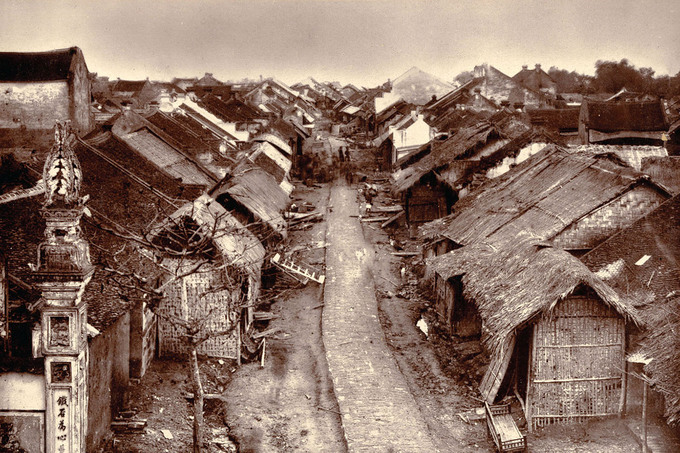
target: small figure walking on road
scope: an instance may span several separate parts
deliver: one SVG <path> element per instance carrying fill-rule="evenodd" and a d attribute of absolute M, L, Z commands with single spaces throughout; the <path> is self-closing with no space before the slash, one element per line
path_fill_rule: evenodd
<path fill-rule="evenodd" d="M 349 151 L 349 150 L 346 146 L 345 149 L 345 160 L 346 162 L 350 162 L 351 161 L 351 157 Z"/>
<path fill-rule="evenodd" d="M 343 147 L 339 147 L 338 150 L 338 155 L 340 162 L 344 162 L 345 161 L 345 157 L 343 151 Z"/>

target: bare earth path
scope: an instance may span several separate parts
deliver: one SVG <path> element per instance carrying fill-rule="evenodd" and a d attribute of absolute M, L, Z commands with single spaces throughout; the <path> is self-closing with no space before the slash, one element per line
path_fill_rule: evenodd
<path fill-rule="evenodd" d="M 379 320 L 372 272 L 373 248 L 364 239 L 359 219 L 355 217 L 358 213 L 355 190 L 343 185 L 336 185 L 332 187 L 328 218 L 326 268 L 325 303 L 322 322 L 324 346 L 349 451 L 394 452 L 431 452 L 436 450 L 426 424 L 386 343 Z"/>
<path fill-rule="evenodd" d="M 318 306 L 323 302 L 323 287 L 310 282 L 306 287 L 279 296 L 270 309 L 277 317 L 267 327 L 280 330 L 277 334 L 268 337 L 265 366 L 261 369 L 259 361 L 245 364 L 235 370 L 228 387 L 223 394 L 228 406 L 227 423 L 240 446 L 240 453 L 323 452 L 341 453 L 346 451 L 336 403 L 328 373 L 321 335 L 321 311 Z M 325 241 L 325 223 L 315 223 L 310 229 L 290 232 L 292 245 L 307 245 L 310 249 L 303 252 L 303 258 L 321 267 L 325 250 L 314 246 Z M 302 186 L 295 191 L 298 196 L 313 203 L 320 212 L 325 212 L 328 198 L 328 188 L 307 188 Z"/>

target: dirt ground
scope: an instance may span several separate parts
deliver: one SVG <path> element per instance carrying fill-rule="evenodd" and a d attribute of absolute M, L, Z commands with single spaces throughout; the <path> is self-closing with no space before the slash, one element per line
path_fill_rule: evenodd
<path fill-rule="evenodd" d="M 273 299 L 263 306 L 275 316 L 270 322 L 257 324 L 258 330 L 275 329 L 267 338 L 264 368 L 257 359 L 237 367 L 233 361 L 210 359 L 202 362 L 203 377 L 207 392 L 222 395 L 219 399 L 209 401 L 206 406 L 209 437 L 222 441 L 211 451 L 272 452 L 346 452 L 339 414 L 326 364 L 321 328 L 323 286 L 310 282 L 304 287 L 286 277 L 278 279 L 276 286 L 268 292 Z M 484 420 L 474 420 L 474 410 L 482 406 L 475 391 L 481 370 L 471 366 L 477 359 L 462 358 L 455 342 L 441 331 L 431 306 L 418 285 L 416 258 L 394 256 L 395 251 L 416 251 L 416 243 L 409 241 L 403 228 L 396 232 L 381 230 L 379 222 L 364 224 L 364 234 L 375 246 L 376 255 L 374 272 L 380 315 L 386 338 L 421 410 L 440 451 L 473 452 L 493 452 L 493 447 L 487 436 Z M 183 453 L 191 450 L 191 407 L 185 396 L 190 390 L 184 363 L 157 360 L 139 385 L 131 387 L 130 408 L 149 422 L 143 433 L 117 435 L 115 450 L 110 444 L 102 451 Z M 529 452 L 632 452 L 640 449 L 619 418 L 583 424 L 548 428 L 528 436 Z M 291 230 L 285 246 L 298 262 L 324 269 L 326 222 L 317 222 L 305 228 Z M 308 202 L 319 212 L 326 213 L 330 186 L 321 183 L 311 187 L 298 184 L 293 196 L 296 204 Z M 355 152 L 357 168 L 371 168 L 372 156 Z M 394 204 L 387 193 L 383 191 L 374 199 L 374 206 Z M 428 326 L 427 336 L 415 325 L 422 316 Z M 325 142 L 329 151 L 342 142 Z M 358 190 L 364 183 L 354 183 Z"/>

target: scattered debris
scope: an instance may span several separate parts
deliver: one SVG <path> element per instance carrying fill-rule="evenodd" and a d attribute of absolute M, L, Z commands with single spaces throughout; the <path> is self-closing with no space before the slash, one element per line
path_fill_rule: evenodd
<path fill-rule="evenodd" d="M 254 320 L 259 321 L 266 321 L 274 319 L 276 319 L 278 316 L 270 312 L 256 311 L 254 313 L 253 311 L 253 316 Z"/>
<path fill-rule="evenodd" d="M 277 327 L 273 328 L 271 328 L 261 332 L 255 333 L 252 337 L 253 339 L 257 339 L 262 338 L 266 336 L 271 335 L 275 333 L 278 333 L 281 329 Z"/>
<path fill-rule="evenodd" d="M 111 430 L 117 433 L 143 433 L 147 425 L 147 419 L 139 419 L 133 420 L 129 419 L 117 418 L 111 424 Z"/>
<path fill-rule="evenodd" d="M 416 324 L 417 327 L 424 333 L 426 337 L 429 337 L 428 328 L 428 326 L 426 322 L 423 318 L 420 318 Z"/>
<path fill-rule="evenodd" d="M 370 217 L 366 218 L 361 218 L 361 222 L 383 222 L 389 220 L 389 217 Z"/>
<path fill-rule="evenodd" d="M 265 357 L 266 353 L 266 338 L 263 338 L 261 343 L 262 349 L 261 357 L 260 368 L 264 368 Z"/>
<path fill-rule="evenodd" d="M 401 256 L 408 257 L 417 256 L 421 253 L 417 252 L 410 252 L 405 251 L 401 252 L 391 252 L 391 255 L 396 256 Z"/>
<path fill-rule="evenodd" d="M 384 228 L 388 226 L 400 218 L 405 215 L 405 211 L 401 210 L 401 211 L 394 215 L 390 217 L 381 224 L 381 228 Z"/>
<path fill-rule="evenodd" d="M 332 409 L 325 408 L 321 406 L 317 406 L 317 409 L 320 410 L 321 410 L 334 413 L 339 415 L 343 415 L 338 411 L 336 411 Z"/>
<path fill-rule="evenodd" d="M 292 260 L 283 258 L 278 252 L 271 260 L 275 265 L 305 284 L 310 280 L 314 281 L 320 284 L 323 284 L 325 280 L 325 275 L 321 274 L 320 272 L 311 270 L 296 264 Z"/>
<path fill-rule="evenodd" d="M 165 438 L 171 440 L 174 438 L 173 435 L 170 430 L 166 429 L 160 429 L 161 432 Z"/>

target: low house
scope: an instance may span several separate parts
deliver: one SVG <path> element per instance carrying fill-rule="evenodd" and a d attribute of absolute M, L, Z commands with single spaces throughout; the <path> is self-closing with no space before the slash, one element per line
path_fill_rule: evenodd
<path fill-rule="evenodd" d="M 267 141 L 260 141 L 258 142 L 253 142 L 251 147 L 248 151 L 248 159 L 253 163 L 260 167 L 272 176 L 286 193 L 291 194 L 293 187 L 290 181 L 290 173 L 292 166 L 291 160 L 287 157 L 286 153 L 279 150 L 278 148 Z"/>
<path fill-rule="evenodd" d="M 247 132 L 252 135 L 259 133 L 267 123 L 265 116 L 259 110 L 252 107 L 244 102 L 234 98 L 223 100 L 211 94 L 209 94 L 199 99 L 198 104 L 221 120 L 226 124 L 233 124 L 233 130 L 241 132 Z"/>
<path fill-rule="evenodd" d="M 183 186 L 206 190 L 217 182 L 224 175 L 225 169 L 214 168 L 214 174 L 199 161 L 183 151 L 182 146 L 141 116 L 131 111 L 127 111 L 112 120 L 111 132 L 116 139 L 124 143 L 138 154 L 138 156 L 152 163 L 159 171 L 179 180 Z"/>
<path fill-rule="evenodd" d="M 630 362 L 626 368 L 631 374 L 645 372 L 651 385 L 649 414 L 667 417 L 668 422 L 676 424 L 680 419 L 680 399 L 678 394 L 680 362 L 679 338 L 677 334 L 680 323 L 678 308 L 680 288 L 680 197 L 675 196 L 625 229 L 621 231 L 581 258 L 582 262 L 622 296 L 633 300 L 640 313 L 643 325 L 643 333 L 630 341 L 631 349 L 648 362 L 643 370 L 635 370 Z M 642 402 L 642 384 L 640 380 L 631 378 L 627 386 L 626 413 L 640 414 Z"/>
<path fill-rule="evenodd" d="M 155 308 L 161 315 L 158 321 L 158 346 L 160 355 L 179 355 L 188 353 L 186 338 L 189 331 L 185 326 L 198 329 L 194 340 L 201 340 L 197 346 L 198 353 L 214 357 L 234 358 L 240 362 L 241 339 L 251 326 L 253 307 L 259 294 L 261 270 L 265 254 L 264 249 L 256 237 L 217 202 L 206 194 L 192 202 L 188 203 L 152 229 L 149 237 L 158 248 L 156 252 L 162 258 L 161 265 L 167 272 L 163 280 L 167 297 Z"/>
<path fill-rule="evenodd" d="M 459 164 L 456 160 L 482 147 L 495 138 L 499 138 L 499 134 L 496 128 L 485 122 L 475 127 L 464 129 L 453 137 L 443 142 L 434 142 L 430 153 L 419 161 L 393 174 L 393 193 L 401 195 L 406 215 L 407 222 L 411 225 L 416 226 L 447 215 L 451 212 L 451 208 L 458 198 L 457 194 L 447 185 L 443 183 L 437 176 L 444 171 L 460 173 L 461 177 L 470 166 L 467 162 Z"/>
<path fill-rule="evenodd" d="M 569 108 L 553 109 L 548 108 L 544 109 L 532 109 L 527 111 L 532 127 L 539 128 L 552 135 L 560 138 L 561 142 L 565 145 L 575 145 L 580 144 L 578 132 L 579 130 L 579 116 L 580 110 L 577 108 Z"/>
<path fill-rule="evenodd" d="M 520 134 L 512 128 L 497 127 L 487 122 L 481 122 L 472 127 L 462 129 L 452 137 L 442 142 L 436 140 L 432 142 L 430 154 L 393 174 L 393 193 L 401 195 L 408 224 L 414 227 L 449 214 L 455 202 L 463 197 L 483 179 L 497 177 L 541 150 L 551 141 L 542 135 L 530 130 Z"/>
<path fill-rule="evenodd" d="M 523 87 L 535 92 L 540 93 L 543 97 L 543 102 L 549 103 L 553 103 L 556 98 L 557 92 L 557 83 L 542 69 L 540 64 L 536 64 L 533 70 L 528 69 L 527 65 L 522 65 L 522 70 L 521 70 L 511 78 Z"/>
<path fill-rule="evenodd" d="M 586 98 L 581 105 L 579 120 L 579 136 L 581 144 L 616 144 L 639 145 L 663 145 L 663 140 L 669 129 L 669 125 L 665 115 L 663 103 L 659 100 L 654 101 L 608 102 L 597 101 Z"/>
<path fill-rule="evenodd" d="M 147 108 L 151 103 L 159 101 L 160 90 L 153 85 L 148 79 L 136 81 L 118 79 L 111 85 L 111 96 L 117 103 L 124 106 L 128 106 L 132 108 L 141 109 Z"/>
<path fill-rule="evenodd" d="M 27 53 L 0 52 L 0 129 L 8 129 L 15 132 L 43 134 L 44 144 L 50 144 L 55 121 L 70 121 L 75 131 L 82 135 L 88 133 L 94 125 L 93 115 L 90 109 L 91 93 L 88 69 L 82 51 L 77 47 L 45 52 Z M 21 144 L 21 136 L 10 135 L 10 142 Z"/>
<path fill-rule="evenodd" d="M 671 196 L 666 189 L 651 181 L 648 176 L 625 165 L 618 158 L 607 155 L 588 155 L 574 153 L 552 145 L 547 149 L 523 162 L 497 178 L 487 181 L 474 192 L 457 203 L 453 214 L 421 226 L 420 235 L 426 242 L 424 249 L 425 256 L 442 253 L 462 246 L 485 241 L 523 231 L 531 233 L 540 239 L 578 255 L 592 249 L 613 234 L 649 212 Z"/>
<path fill-rule="evenodd" d="M 451 320 L 455 332 L 481 335 L 491 360 L 479 387 L 483 399 L 490 404 L 506 395 L 516 395 L 520 401 L 530 430 L 551 424 L 590 420 L 594 417 L 618 415 L 622 412 L 626 382 L 625 367 L 626 339 L 628 328 L 638 322 L 637 313 L 628 299 L 622 297 L 577 259 L 565 251 L 544 246 L 529 236 L 508 236 L 499 242 L 480 243 L 464 247 L 428 261 L 428 266 L 437 280 L 438 306 L 443 306 Z"/>
<path fill-rule="evenodd" d="M 197 124 L 192 127 L 189 119 L 179 114 L 155 111 L 144 118 L 155 127 L 159 136 L 163 136 L 168 141 L 199 163 L 215 176 L 223 176 L 226 170 L 236 162 L 219 150 L 222 142 Z"/>
<path fill-rule="evenodd" d="M 390 161 L 393 166 L 397 166 L 408 158 L 412 153 L 423 145 L 429 143 L 434 137 L 434 132 L 430 125 L 425 122 L 424 115 L 412 111 L 410 117 L 404 122 L 394 126 L 389 127 L 393 149 L 392 150 Z"/>
<path fill-rule="evenodd" d="M 290 200 L 289 195 L 284 191 L 273 177 L 262 169 L 246 160 L 242 162 L 223 180 L 209 191 L 209 195 L 213 198 L 228 211 L 242 224 L 247 226 L 266 248 L 280 242 L 287 234 L 287 225 L 283 215 L 289 204 Z"/>

